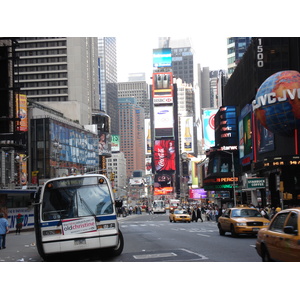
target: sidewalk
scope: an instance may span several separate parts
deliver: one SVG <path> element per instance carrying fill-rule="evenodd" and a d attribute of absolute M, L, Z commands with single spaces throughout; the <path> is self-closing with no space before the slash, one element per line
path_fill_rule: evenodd
<path fill-rule="evenodd" d="M 6 235 L 6 249 L 0 249 L 0 262 L 29 261 L 41 261 L 41 260 L 37 251 L 35 241 L 35 234 L 33 230 L 29 231 L 21 231 L 21 234 L 16 235 L 15 232 L 11 232 Z"/>

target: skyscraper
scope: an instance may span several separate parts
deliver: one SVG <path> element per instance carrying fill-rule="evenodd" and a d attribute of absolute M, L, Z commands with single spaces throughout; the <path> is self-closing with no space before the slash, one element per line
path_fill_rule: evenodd
<path fill-rule="evenodd" d="M 248 47 L 251 42 L 251 37 L 231 37 L 227 38 L 227 49 L 228 73 L 228 77 L 229 75 L 230 77 L 238 63 L 241 59 Z"/>
<path fill-rule="evenodd" d="M 118 134 L 119 127 L 118 108 L 118 98 L 117 75 L 117 69 L 116 46 L 116 37 L 98 37 L 98 51 L 99 77 L 100 105 L 100 109 L 106 112 L 111 118 L 111 134 Z"/>
<path fill-rule="evenodd" d="M 172 48 L 172 70 L 175 78 L 181 78 L 183 82 L 190 84 L 194 84 L 194 52 L 192 48 L 191 42 L 189 38 L 175 39 L 169 37 L 164 38 L 159 38 L 159 48 Z"/>
<path fill-rule="evenodd" d="M 137 100 L 133 97 L 127 97 L 125 98 L 119 98 L 119 110 L 120 138 L 121 142 L 120 147 L 120 151 L 124 153 L 126 159 L 127 167 L 127 177 L 131 176 L 134 170 L 145 170 L 145 152 L 144 129 L 144 110 L 141 106 L 137 105 Z"/>
<path fill-rule="evenodd" d="M 61 112 L 67 117 L 81 124 L 91 124 L 92 120 L 91 113 L 94 108 L 98 109 L 99 97 L 99 93 L 97 75 L 97 38 L 89 37 L 23 37 L 18 39 L 19 46 L 16 50 L 19 57 L 19 61 L 17 66 L 18 74 L 15 79 L 19 84 L 21 88 L 21 93 L 26 94 L 29 101 L 41 102 L 48 107 L 53 108 Z"/>
<path fill-rule="evenodd" d="M 131 81 L 129 82 L 119 82 L 118 85 L 118 98 L 121 98 L 132 97 L 136 98 L 137 102 L 138 105 L 144 108 L 145 114 L 145 118 L 149 118 L 150 116 L 150 103 L 149 99 L 148 92 L 149 87 L 146 81 Z"/>

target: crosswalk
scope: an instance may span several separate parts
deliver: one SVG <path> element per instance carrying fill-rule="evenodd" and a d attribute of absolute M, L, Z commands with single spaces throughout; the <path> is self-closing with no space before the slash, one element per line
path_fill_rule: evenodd
<path fill-rule="evenodd" d="M 133 228 L 140 227 L 144 228 L 149 227 L 167 227 L 167 226 L 173 231 L 183 232 L 184 231 L 190 233 L 194 233 L 200 236 L 206 237 L 210 237 L 212 233 L 213 234 L 217 233 L 218 229 L 215 223 L 213 224 L 214 223 L 205 224 L 205 227 L 201 226 L 201 224 L 200 223 L 196 224 L 171 224 L 167 221 L 157 221 L 155 222 L 148 221 L 144 222 L 131 222 L 121 223 L 120 225 L 121 229 L 128 228 Z"/>

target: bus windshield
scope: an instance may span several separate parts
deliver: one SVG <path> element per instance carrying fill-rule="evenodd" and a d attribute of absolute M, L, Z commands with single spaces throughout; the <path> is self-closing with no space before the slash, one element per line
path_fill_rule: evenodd
<path fill-rule="evenodd" d="M 42 204 L 42 219 L 45 221 L 69 218 L 73 218 L 91 216 L 110 214 L 113 213 L 113 204 L 108 186 L 104 183 L 100 184 L 72 185 L 72 181 L 69 185 L 66 184 L 62 185 L 53 183 L 52 185 L 45 187 L 43 203 Z"/>

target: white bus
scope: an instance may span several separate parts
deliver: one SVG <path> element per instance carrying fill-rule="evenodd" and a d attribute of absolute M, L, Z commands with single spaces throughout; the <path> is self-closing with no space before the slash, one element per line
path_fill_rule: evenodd
<path fill-rule="evenodd" d="M 163 200 L 154 200 L 153 203 L 153 213 L 166 213 L 165 201 Z"/>
<path fill-rule="evenodd" d="M 116 256 L 121 254 L 123 250 L 124 244 L 123 236 L 119 228 L 116 213 L 116 209 L 111 186 L 109 181 L 105 176 L 98 174 L 83 175 L 55 178 L 47 181 L 37 194 L 35 206 L 35 225 L 36 243 L 39 254 L 45 261 L 50 255 L 54 254 L 95 249 L 104 249 L 108 250 L 110 254 Z"/>

